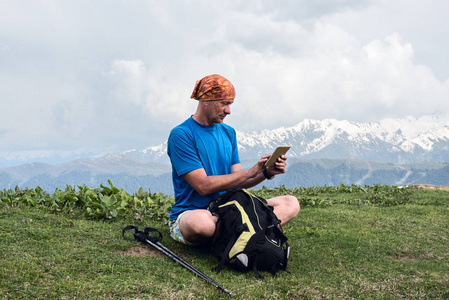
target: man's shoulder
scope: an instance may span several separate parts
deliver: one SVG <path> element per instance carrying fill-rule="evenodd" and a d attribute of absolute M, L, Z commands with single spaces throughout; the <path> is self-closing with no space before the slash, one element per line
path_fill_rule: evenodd
<path fill-rule="evenodd" d="M 187 132 L 191 131 L 191 118 L 190 118 L 186 120 L 172 129 L 170 133 L 170 135 L 177 134 L 184 134 Z"/>

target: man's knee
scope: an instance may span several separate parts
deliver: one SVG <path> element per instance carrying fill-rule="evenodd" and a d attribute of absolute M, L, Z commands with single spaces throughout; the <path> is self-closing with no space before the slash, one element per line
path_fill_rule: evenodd
<path fill-rule="evenodd" d="M 291 214 L 292 218 L 296 217 L 300 210 L 300 205 L 298 200 L 295 196 L 287 195 L 285 197 L 286 204 Z"/>
<path fill-rule="evenodd" d="M 282 222 L 281 224 L 283 225 L 291 220 L 296 217 L 299 212 L 300 208 L 299 203 L 296 197 L 289 195 L 281 196 L 272 198 L 267 200 L 268 204 L 274 207 L 274 212 L 276 215 Z"/>
<path fill-rule="evenodd" d="M 192 233 L 198 235 L 199 235 L 207 237 L 212 237 L 213 234 L 215 230 L 215 223 L 209 218 L 198 218 L 190 222 L 189 227 Z"/>
<path fill-rule="evenodd" d="M 187 240 L 194 241 L 200 238 L 211 238 L 215 232 L 216 222 L 217 217 L 213 216 L 209 211 L 203 210 L 193 210 L 195 211 L 190 211 L 183 215 L 180 221 L 180 227 L 183 234 Z"/>

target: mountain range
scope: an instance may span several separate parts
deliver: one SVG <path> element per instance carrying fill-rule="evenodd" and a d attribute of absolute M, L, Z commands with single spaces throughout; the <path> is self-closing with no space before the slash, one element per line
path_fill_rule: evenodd
<path fill-rule="evenodd" d="M 240 157 L 244 168 L 250 167 L 262 155 L 272 151 L 278 145 L 290 145 L 287 173 L 277 177 L 271 181 L 264 181 L 263 185 L 270 187 L 284 185 L 288 188 L 303 186 L 313 186 L 347 184 L 389 184 L 393 185 L 422 184 L 449 185 L 449 125 L 434 116 L 426 116 L 419 118 L 407 117 L 399 119 L 385 119 L 379 122 L 361 123 L 329 119 L 320 121 L 316 120 L 305 120 L 293 126 L 247 133 L 237 132 Z M 171 169 L 166 152 L 166 143 L 141 150 L 130 150 L 117 154 L 108 154 L 100 157 L 79 159 L 59 164 L 37 163 L 30 163 L 17 166 L 0 168 L 0 189 L 8 189 L 17 186 L 22 188 L 39 186 L 50 192 L 57 188 L 64 188 L 68 185 L 85 185 L 97 187 L 111 179 L 115 185 L 132 193 L 140 187 L 169 195 L 173 194 L 171 179 Z"/>
<path fill-rule="evenodd" d="M 291 157 L 309 159 L 319 159 L 323 158 L 336 159 L 350 158 L 398 163 L 403 163 L 427 161 L 449 162 L 449 123 L 445 123 L 435 116 L 425 116 L 420 118 L 408 117 L 397 119 L 385 119 L 379 122 L 361 123 L 331 119 L 321 120 L 311 120 L 307 119 L 291 127 L 283 127 L 272 130 L 266 130 L 246 133 L 237 131 L 237 136 L 240 156 L 241 160 L 254 159 L 272 151 L 279 145 L 290 145 L 291 149 L 288 154 Z M 129 150 L 122 154 L 145 161 L 168 163 L 168 158 L 166 154 L 166 142 L 160 145 L 141 150 Z"/>

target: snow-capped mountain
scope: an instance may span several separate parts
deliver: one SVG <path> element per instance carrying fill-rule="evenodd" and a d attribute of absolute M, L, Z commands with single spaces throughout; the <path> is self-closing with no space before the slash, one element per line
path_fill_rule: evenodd
<path fill-rule="evenodd" d="M 128 150 L 122 153 L 124 155 L 137 159 L 144 161 L 158 162 L 167 163 L 169 162 L 169 159 L 166 153 L 167 153 L 167 141 L 162 144 L 158 146 L 150 147 L 143 150 L 138 150 L 134 149 Z"/>
<path fill-rule="evenodd" d="M 435 116 L 425 116 L 420 118 L 408 117 L 397 119 L 385 119 L 379 122 L 360 123 L 343 120 L 328 119 L 322 120 L 313 120 L 307 119 L 291 127 L 283 127 L 272 130 L 265 130 L 247 133 L 237 131 L 240 156 L 242 160 L 257 158 L 268 152 L 272 152 L 277 145 L 290 145 L 291 149 L 288 153 L 290 157 L 305 158 L 330 158 L 334 159 L 347 158 L 352 158 L 400 163 L 423 161 L 434 161 L 449 162 L 449 123 L 445 123 Z M 123 154 L 146 161 L 167 162 L 166 142 L 158 146 L 145 149 L 140 151 L 131 149 Z"/>

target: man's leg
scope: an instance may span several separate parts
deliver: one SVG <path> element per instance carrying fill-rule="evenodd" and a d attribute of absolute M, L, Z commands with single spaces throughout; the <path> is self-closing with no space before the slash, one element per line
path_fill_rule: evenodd
<path fill-rule="evenodd" d="M 192 243 L 203 243 L 208 241 L 212 238 L 216 228 L 216 224 L 218 217 L 211 214 L 211 212 L 207 210 L 198 209 L 185 212 L 179 221 L 179 227 L 184 238 L 188 241 Z"/>
<path fill-rule="evenodd" d="M 285 196 L 281 196 L 268 199 L 267 201 L 269 205 L 273 206 L 274 212 L 280 221 L 282 226 L 294 218 L 299 213 L 300 207 L 299 203 L 296 197 L 287 195 Z"/>

